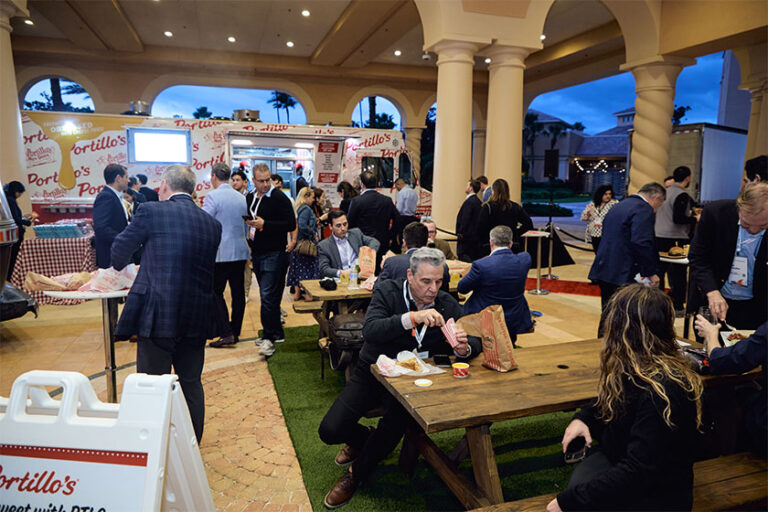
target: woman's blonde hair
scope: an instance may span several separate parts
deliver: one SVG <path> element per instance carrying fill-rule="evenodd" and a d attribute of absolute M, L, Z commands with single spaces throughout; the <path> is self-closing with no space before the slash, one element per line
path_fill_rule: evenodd
<path fill-rule="evenodd" d="M 625 397 L 625 384 L 629 382 L 658 396 L 665 403 L 663 417 L 666 424 L 673 428 L 671 404 L 661 381 L 667 379 L 680 386 L 696 405 L 696 426 L 701 427 L 701 398 L 703 386 L 700 376 L 693 371 L 678 346 L 674 326 L 674 311 L 671 299 L 660 289 L 639 284 L 632 284 L 618 290 L 611 298 L 607 306 L 604 324 L 606 335 L 602 352 L 597 404 L 606 423 L 614 419 L 621 410 Z"/>
<path fill-rule="evenodd" d="M 297 195 L 295 202 L 295 210 L 298 211 L 301 206 L 306 204 L 306 198 L 310 195 L 314 196 L 314 192 L 312 188 L 308 186 L 302 188 Z"/>

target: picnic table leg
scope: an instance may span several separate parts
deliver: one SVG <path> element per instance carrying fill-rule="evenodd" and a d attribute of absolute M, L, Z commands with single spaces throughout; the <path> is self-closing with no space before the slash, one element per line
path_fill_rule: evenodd
<path fill-rule="evenodd" d="M 493 505 L 504 502 L 499 475 L 492 444 L 490 433 L 490 424 L 480 425 L 481 426 L 467 427 L 466 432 L 473 469 L 476 484 Z"/>
<path fill-rule="evenodd" d="M 413 476 L 419 453 L 418 439 L 419 435 L 418 427 L 414 425 L 410 425 L 406 428 L 399 458 L 399 466 L 405 475 L 409 478 Z"/>
<path fill-rule="evenodd" d="M 448 458 L 454 462 L 457 466 L 464 460 L 469 456 L 469 450 L 467 438 L 465 434 L 461 439 L 455 446 L 448 455 Z"/>

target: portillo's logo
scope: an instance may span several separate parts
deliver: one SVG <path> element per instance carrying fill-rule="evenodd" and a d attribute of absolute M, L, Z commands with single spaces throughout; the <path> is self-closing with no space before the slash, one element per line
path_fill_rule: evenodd
<path fill-rule="evenodd" d="M 0 465 L 0 489 L 39 494 L 49 494 L 53 495 L 59 493 L 65 496 L 72 495 L 79 480 L 67 475 L 62 478 L 56 476 L 56 472 L 47 470 L 40 472 L 35 472 L 31 476 L 29 470 L 22 476 L 8 476 L 3 473 L 4 466 Z"/>

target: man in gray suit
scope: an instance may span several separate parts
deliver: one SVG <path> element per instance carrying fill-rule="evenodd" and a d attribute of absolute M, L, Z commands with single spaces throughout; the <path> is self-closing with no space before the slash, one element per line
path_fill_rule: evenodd
<path fill-rule="evenodd" d="M 216 295 L 217 311 L 219 317 L 220 339 L 211 342 L 210 346 L 216 348 L 234 345 L 239 340 L 245 307 L 244 272 L 246 262 L 251 255 L 246 238 L 246 226 L 243 219 L 248 213 L 245 197 L 230 185 L 231 170 L 227 164 L 219 162 L 214 164 L 211 171 L 211 184 L 215 188 L 204 197 L 203 210 L 218 220 L 222 227 L 222 234 L 217 254 L 214 275 L 214 291 Z M 231 320 L 223 294 L 227 283 L 229 283 L 232 300 Z"/>
<path fill-rule="evenodd" d="M 341 210 L 332 210 L 327 216 L 332 229 L 332 236 L 321 241 L 318 245 L 318 264 L 321 278 L 328 277 L 338 277 L 343 273 L 349 274 L 357 264 L 358 255 L 361 246 L 371 247 L 374 251 L 378 251 L 380 245 L 377 239 L 363 234 L 358 228 L 348 229 L 348 221 L 345 213 Z"/>

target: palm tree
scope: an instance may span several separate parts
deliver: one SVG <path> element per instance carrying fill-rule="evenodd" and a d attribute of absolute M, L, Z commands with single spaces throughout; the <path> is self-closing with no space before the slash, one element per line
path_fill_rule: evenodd
<path fill-rule="evenodd" d="M 581 132 L 585 130 L 587 128 L 580 122 L 575 122 L 572 127 L 573 130 L 576 131 Z"/>
<path fill-rule="evenodd" d="M 543 125 L 538 122 L 538 114 L 532 112 L 528 112 L 525 117 L 524 123 L 523 136 L 524 143 L 529 149 L 529 156 L 533 156 L 535 139 L 536 139 L 537 135 L 543 132 Z"/>
<path fill-rule="evenodd" d="M 560 123 L 554 123 L 549 126 L 545 134 L 550 136 L 550 149 L 554 149 L 556 145 L 559 138 L 565 137 L 567 129 L 567 127 Z"/>
<path fill-rule="evenodd" d="M 290 123 L 289 109 L 295 107 L 296 103 L 295 99 L 290 95 L 284 92 L 277 91 L 272 91 L 272 95 L 268 102 L 270 104 L 275 108 L 278 119 L 278 123 L 280 123 L 280 109 L 284 109 L 286 111 L 287 123 Z"/>
<path fill-rule="evenodd" d="M 193 114 L 194 119 L 206 119 L 211 117 L 213 113 L 208 110 L 207 106 L 201 106 L 197 108 Z"/>

